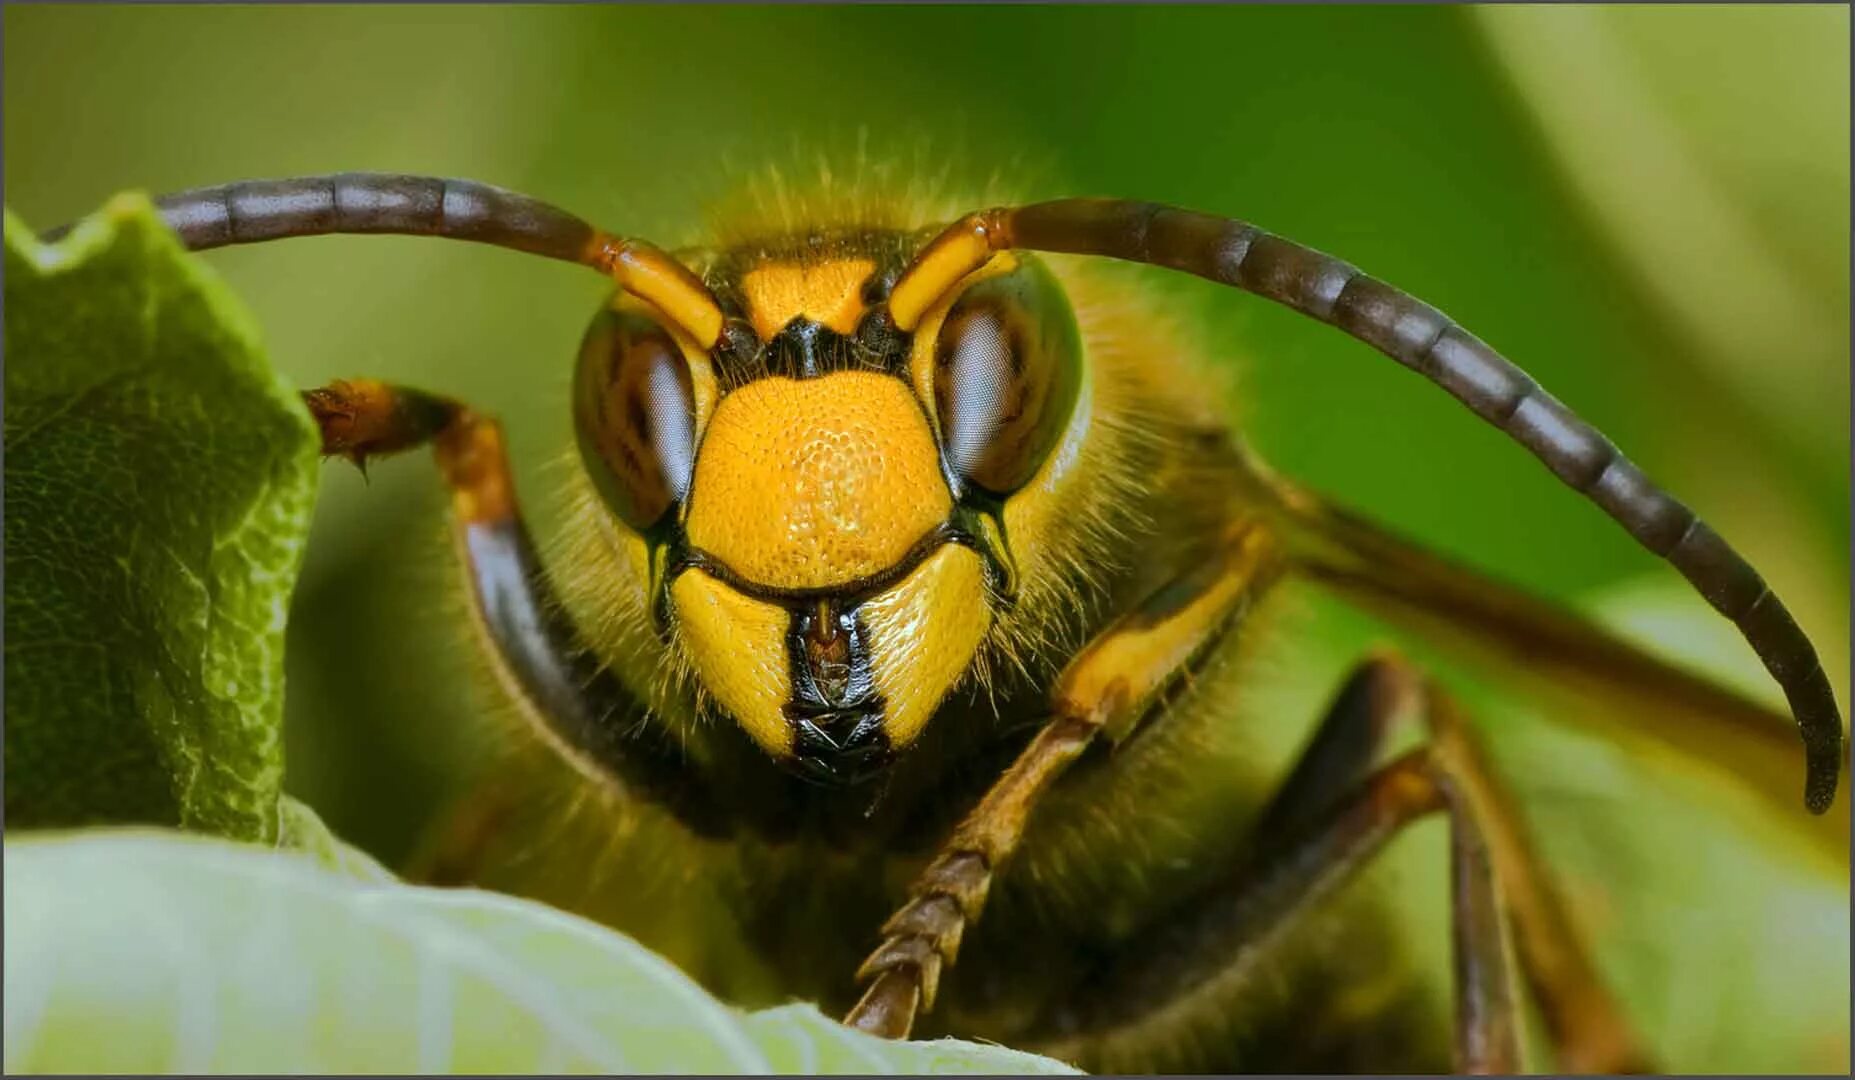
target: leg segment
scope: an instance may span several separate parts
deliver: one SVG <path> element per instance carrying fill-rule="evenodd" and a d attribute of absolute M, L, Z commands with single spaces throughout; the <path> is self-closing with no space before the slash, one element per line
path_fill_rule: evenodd
<path fill-rule="evenodd" d="M 1096 991 L 1063 1010 L 1058 1039 L 1041 1049 L 1075 1060 L 1119 1056 L 1159 1032 L 1193 1026 L 1195 1017 L 1226 1004 L 1293 922 L 1351 877 L 1403 827 L 1439 809 L 1450 817 L 1452 928 L 1456 998 L 1455 1041 L 1458 1067 L 1467 1072 L 1512 1072 L 1519 1063 L 1502 915 L 1510 912 L 1523 971 L 1539 1000 L 1562 1068 L 1571 1071 L 1637 1071 L 1649 1068 L 1611 999 L 1598 981 L 1520 828 L 1450 701 L 1394 656 L 1362 664 L 1340 692 L 1296 768 L 1260 820 L 1261 853 L 1254 867 L 1193 901 L 1189 913 L 1165 921 L 1121 950 L 1129 959 L 1101 980 Z M 1368 772 L 1400 718 L 1423 716 L 1431 741 L 1374 772 Z M 1146 1003 L 1138 1015 L 1128 1015 L 1127 1002 Z"/>
<path fill-rule="evenodd" d="M 1510 917 L 1521 968 L 1539 1005 L 1556 1054 L 1558 1067 L 1569 1072 L 1614 1073 L 1656 1071 L 1645 1050 L 1639 1046 L 1620 1007 L 1603 982 L 1572 925 L 1566 907 L 1528 836 L 1517 808 L 1489 765 L 1452 699 L 1431 690 L 1425 712 L 1433 752 L 1454 781 L 1458 798 L 1479 824 Z"/>
<path fill-rule="evenodd" d="M 1302 832 L 1371 772 L 1401 721 L 1421 704 L 1421 690 L 1414 672 L 1392 656 L 1373 657 L 1357 666 L 1332 702 L 1309 743 L 1254 828 L 1257 837 L 1282 837 Z"/>
<path fill-rule="evenodd" d="M 1288 835 L 1362 776 L 1402 721 L 1422 719 L 1433 751 L 1445 764 L 1458 798 L 1474 812 L 1462 816 L 1451 853 L 1460 879 L 1463 861 L 1493 861 L 1504 904 L 1511 913 L 1515 942 L 1524 973 L 1539 1003 L 1562 1068 L 1574 1072 L 1645 1071 L 1649 1064 L 1580 943 L 1521 822 L 1451 698 L 1426 688 L 1422 676 L 1396 655 L 1384 655 L 1363 663 L 1350 678 L 1256 831 L 1263 836 Z M 1458 983 L 1468 989 L 1477 971 L 1459 966 L 1487 950 L 1458 950 Z M 1482 931 L 1458 927 L 1472 936 Z M 1459 1004 L 1475 996 L 1465 991 Z"/>
<path fill-rule="evenodd" d="M 1250 599 L 1273 581 L 1278 568 L 1271 539 L 1261 528 L 1234 528 L 1219 553 L 1154 593 L 1140 607 L 1113 623 L 1073 659 L 1056 684 L 1053 718 L 958 827 L 910 890 L 910 898 L 882 928 L 885 940 L 865 962 L 856 976 L 870 986 L 844 1022 L 887 1037 L 906 1038 L 917 1012 L 931 1009 L 942 967 L 953 963 L 965 925 L 978 919 L 992 878 L 1016 849 L 1038 798 L 1101 734 L 1116 742 L 1128 736 L 1148 705 L 1244 612 Z"/>
<path fill-rule="evenodd" d="M 324 454 L 345 456 L 362 466 L 371 456 L 396 453 L 429 443 L 451 494 L 455 531 L 480 626 L 490 645 L 501 682 L 546 736 L 582 771 L 603 783 L 619 782 L 626 790 L 664 805 L 695 831 L 712 835 L 726 829 L 718 811 L 687 775 L 674 749 L 642 727 L 643 706 L 584 645 L 552 586 L 519 513 L 500 426 L 455 401 L 370 380 L 354 380 L 307 392 L 303 398 L 322 429 Z"/>
<path fill-rule="evenodd" d="M 1457 1068 L 1469 1074 L 1511 1074 L 1519 1070 L 1520 1056 L 1508 950 L 1504 937 L 1497 882 L 1482 829 L 1474 813 L 1464 812 L 1454 785 L 1441 784 L 1451 819 L 1451 931 L 1455 988 L 1455 1037 Z"/>
<path fill-rule="evenodd" d="M 1466 809 L 1457 779 L 1445 768 L 1436 782 L 1441 808 L 1450 811 L 1452 934 L 1456 996 L 1456 1040 L 1458 1068 L 1469 1073 L 1514 1072 L 1519 1062 L 1508 955 L 1503 933 L 1497 882 L 1479 815 Z M 1425 690 L 1415 670 L 1390 654 L 1366 661 L 1351 676 L 1256 830 L 1264 837 L 1301 834 L 1370 769 L 1401 720 L 1450 708 L 1446 700 L 1425 709 Z"/>

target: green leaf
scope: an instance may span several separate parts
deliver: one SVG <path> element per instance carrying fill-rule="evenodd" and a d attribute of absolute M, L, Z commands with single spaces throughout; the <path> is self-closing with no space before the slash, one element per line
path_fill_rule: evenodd
<path fill-rule="evenodd" d="M 43 246 L 8 212 L 5 223 L 5 599 L 6 813 L 9 826 L 59 826 L 103 822 L 168 824 L 245 839 L 274 839 L 280 812 L 283 629 L 315 489 L 317 439 L 306 409 L 264 361 L 251 321 L 214 276 L 186 253 L 141 196 L 121 196 L 57 245 Z"/>
<path fill-rule="evenodd" d="M 321 868 L 307 855 L 279 855 L 251 846 L 154 830 L 96 830 L 6 841 L 4 1068 L 9 1072 L 767 1072 L 1063 1072 L 1056 1062 L 1008 1050 L 955 1042 L 893 1043 L 841 1028 L 804 1005 L 745 1015 L 717 1003 L 672 966 L 623 936 L 541 905 L 490 893 L 365 883 Z"/>

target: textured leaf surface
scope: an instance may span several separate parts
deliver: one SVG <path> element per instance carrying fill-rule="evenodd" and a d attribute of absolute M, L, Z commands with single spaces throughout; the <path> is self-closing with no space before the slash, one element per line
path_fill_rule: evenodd
<path fill-rule="evenodd" d="M 953 1042 L 895 1044 L 843 1029 L 804 1005 L 745 1016 L 715 1002 L 679 971 L 626 938 L 548 907 L 489 893 L 368 883 L 320 868 L 312 858 L 155 830 L 110 830 L 6 841 L 4 1065 L 7 1071 L 164 1072 L 1037 1072 L 1061 1071 L 1054 1062 L 1008 1050 Z"/>
<path fill-rule="evenodd" d="M 264 361 L 249 320 L 218 281 L 182 250 L 141 197 L 120 197 L 58 245 L 43 246 L 9 213 L 5 226 L 5 597 L 6 815 L 10 826 L 124 822 L 168 824 L 249 839 L 272 839 L 279 830 L 283 628 L 316 484 L 315 435 L 305 409 Z"/>

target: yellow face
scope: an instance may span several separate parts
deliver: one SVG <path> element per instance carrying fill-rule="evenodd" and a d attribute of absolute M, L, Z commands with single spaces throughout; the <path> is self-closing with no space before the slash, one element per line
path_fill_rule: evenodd
<path fill-rule="evenodd" d="M 968 675 L 1013 587 L 1013 554 L 1004 540 L 1004 512 L 1051 455 L 1075 412 L 1082 357 L 1072 312 L 1043 268 L 1005 255 L 952 290 L 912 336 L 897 332 L 881 307 L 882 258 L 853 250 L 834 257 L 760 260 L 710 279 L 734 316 L 714 350 L 702 350 L 638 300 L 619 300 L 589 330 L 577 374 L 576 416 L 583 455 L 608 506 L 649 550 L 647 575 L 664 631 L 714 703 L 773 759 L 820 780 L 851 781 L 881 768 L 915 741 L 948 694 Z"/>

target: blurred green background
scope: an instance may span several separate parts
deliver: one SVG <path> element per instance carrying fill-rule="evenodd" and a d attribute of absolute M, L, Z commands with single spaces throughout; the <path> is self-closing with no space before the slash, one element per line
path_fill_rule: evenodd
<path fill-rule="evenodd" d="M 1437 304 L 1519 362 L 1705 515 L 1760 566 L 1817 641 L 1847 701 L 1849 494 L 1849 84 L 1847 8 L 1299 8 L 37 7 L 4 9 L 5 199 L 36 228 L 71 220 L 126 187 L 159 192 L 246 177 L 373 169 L 468 176 L 535 193 L 618 231 L 681 242 L 743 171 L 856 147 L 981 181 L 996 173 L 1026 197 L 1107 193 L 1227 212 L 1341 256 Z M 289 783 L 342 834 L 392 862 L 406 854 L 433 801 L 456 789 L 479 737 L 450 589 L 454 580 L 438 485 L 421 460 L 378 466 L 369 484 L 347 468 L 329 468 L 291 627 Z M 1179 278 L 1218 353 L 1243 366 L 1249 437 L 1280 468 L 1441 549 L 1539 590 L 1571 597 L 1656 569 L 1623 532 L 1448 398 L 1353 341 L 1260 301 Z M 501 413 L 542 533 L 566 426 L 570 358 L 603 286 L 584 271 L 475 246 L 363 237 L 224 251 L 208 257 L 254 310 L 278 367 L 304 386 L 359 373 L 430 386 Z"/>

